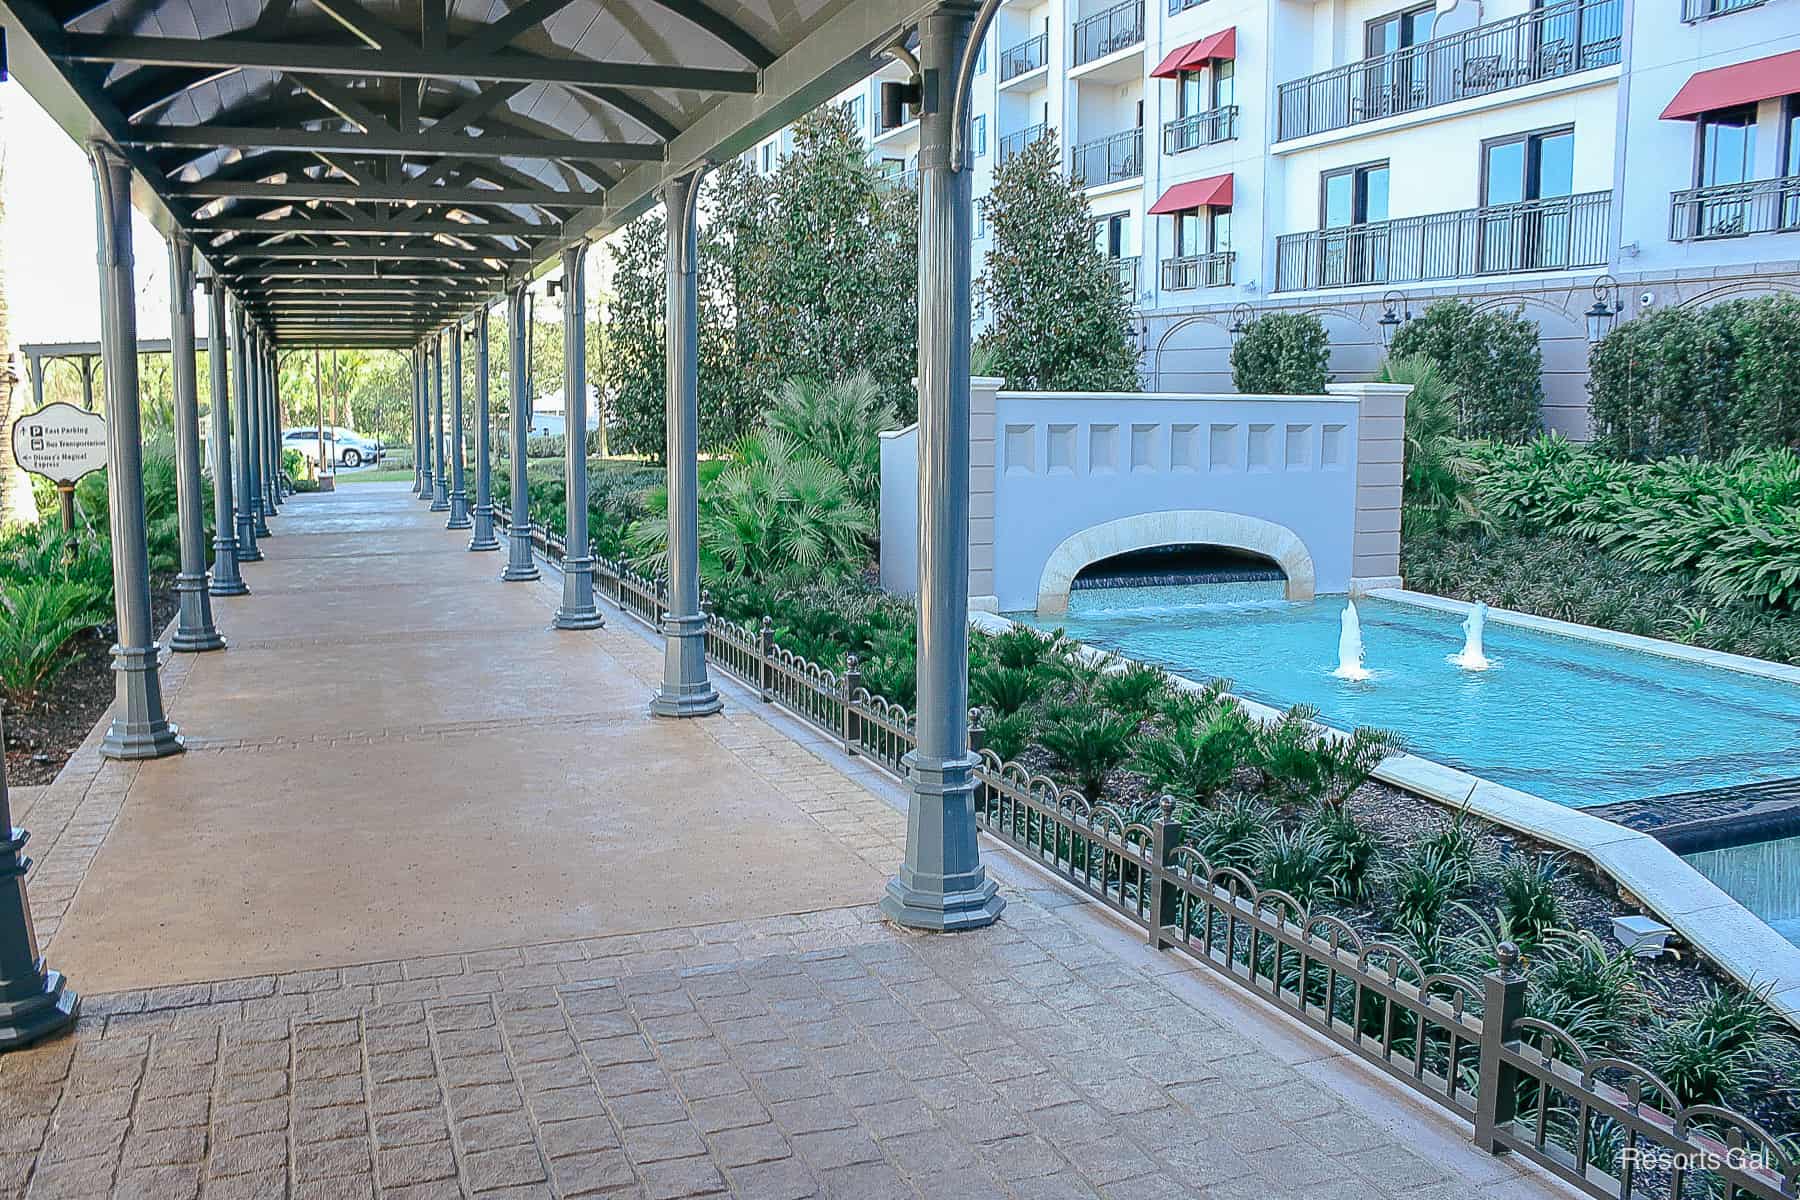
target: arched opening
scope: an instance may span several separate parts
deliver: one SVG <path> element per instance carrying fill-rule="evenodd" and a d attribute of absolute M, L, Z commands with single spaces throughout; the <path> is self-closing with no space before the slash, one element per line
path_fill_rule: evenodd
<path fill-rule="evenodd" d="M 1085 573 L 1090 580 L 1107 577 L 1103 570 L 1088 571 L 1111 563 L 1129 570 L 1154 571 L 1160 566 L 1171 572 L 1215 568 L 1249 570 L 1252 564 L 1270 564 L 1284 582 L 1283 594 L 1290 600 L 1312 599 L 1315 587 L 1314 559 L 1297 534 L 1282 525 L 1243 514 L 1211 510 L 1175 510 L 1138 514 L 1092 526 L 1067 537 L 1052 551 L 1040 576 L 1036 611 L 1041 615 L 1059 615 L 1067 611 L 1070 590 Z"/>
<path fill-rule="evenodd" d="M 1184 543 L 1142 548 L 1103 558 L 1082 567 L 1071 582 L 1071 591 L 1213 583 L 1286 581 L 1286 573 L 1278 562 L 1264 554 L 1235 547 L 1208 544 Z"/>

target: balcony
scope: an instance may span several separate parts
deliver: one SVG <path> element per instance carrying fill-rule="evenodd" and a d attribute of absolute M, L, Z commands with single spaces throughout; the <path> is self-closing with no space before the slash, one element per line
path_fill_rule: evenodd
<path fill-rule="evenodd" d="M 1047 130 L 1047 124 L 1040 122 L 1001 137 L 999 142 L 996 165 L 1003 164 L 1043 136 Z"/>
<path fill-rule="evenodd" d="M 1125 2 L 1078 21 L 1073 25 L 1073 65 L 1077 67 L 1142 43 L 1144 39 L 1145 16 L 1143 0 L 1125 0 Z"/>
<path fill-rule="evenodd" d="M 1601 266 L 1606 263 L 1611 192 L 1599 192 L 1411 217 L 1284 236 L 1277 238 L 1276 291 L 1347 287 Z"/>
<path fill-rule="evenodd" d="M 1236 138 L 1238 106 L 1232 105 L 1175 119 L 1165 123 L 1163 131 L 1164 154 L 1171 155 Z"/>
<path fill-rule="evenodd" d="M 1142 176 L 1142 129 L 1132 129 L 1075 146 L 1072 151 L 1071 174 L 1090 188 Z"/>
<path fill-rule="evenodd" d="M 1690 189 L 1672 194 L 1670 240 L 1676 242 L 1725 239 L 1761 233 L 1800 231 L 1800 174 L 1771 179 Z"/>
<path fill-rule="evenodd" d="M 1162 290 L 1167 291 L 1180 291 L 1227 286 L 1233 282 L 1235 251 L 1217 251 L 1209 253 L 1174 257 L 1162 260 Z"/>
<path fill-rule="evenodd" d="M 1278 90 L 1279 140 L 1297 138 L 1517 88 L 1620 62 L 1622 0 L 1563 0 L 1539 10 L 1439 38 L 1282 84 Z"/>
<path fill-rule="evenodd" d="M 1762 6 L 1768 0 L 1683 0 L 1682 20 L 1687 23 L 1694 23 Z"/>
<path fill-rule="evenodd" d="M 1135 256 L 1110 259 L 1109 263 L 1114 271 L 1123 294 L 1129 298 L 1135 299 L 1138 293 L 1138 283 L 1140 259 Z"/>
<path fill-rule="evenodd" d="M 1003 85 L 1012 80 L 1044 67 L 1047 63 L 1048 33 L 1044 32 L 1036 35 L 1001 52 L 999 64 L 999 83 Z"/>

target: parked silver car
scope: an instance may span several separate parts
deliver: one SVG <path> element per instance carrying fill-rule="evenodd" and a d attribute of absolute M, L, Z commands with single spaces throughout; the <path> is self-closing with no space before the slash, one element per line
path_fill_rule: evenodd
<path fill-rule="evenodd" d="M 379 442 L 342 427 L 327 427 L 324 432 L 326 454 L 336 465 L 349 468 L 378 463 L 386 452 Z M 317 465 L 320 460 L 320 433 L 316 426 L 287 429 L 283 434 L 283 445 L 297 450 L 311 463 Z"/>

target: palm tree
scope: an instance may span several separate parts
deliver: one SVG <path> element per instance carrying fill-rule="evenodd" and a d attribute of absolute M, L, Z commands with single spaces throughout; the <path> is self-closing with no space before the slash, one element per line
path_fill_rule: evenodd
<path fill-rule="evenodd" d="M 4 185 L 6 152 L 3 112 L 0 108 L 0 527 L 16 523 L 36 524 L 39 517 L 31 480 L 15 461 L 12 446 L 12 423 L 25 406 L 24 401 L 14 399 L 21 395 L 10 326 L 3 248 L 6 242 L 5 231 Z"/>

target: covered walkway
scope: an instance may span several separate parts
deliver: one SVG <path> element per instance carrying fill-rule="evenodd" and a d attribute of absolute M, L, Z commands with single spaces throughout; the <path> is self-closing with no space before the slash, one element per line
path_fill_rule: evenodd
<path fill-rule="evenodd" d="M 171 716 L 200 730 L 184 755 L 139 763 L 102 760 L 97 735 L 54 786 L 22 797 L 39 856 L 29 887 L 49 953 L 85 984 L 85 1012 L 73 1035 L 0 1057 L 0 1196 L 501 1196 L 988 1197 L 1299 1197 L 1347 1187 L 1366 1197 L 1514 1197 L 1559 1194 L 1468 1145 L 1467 1131 L 1125 932 L 1088 903 L 1003 854 L 989 858 L 1009 900 L 1008 919 L 977 936 L 914 935 L 882 920 L 874 904 L 905 847 L 904 790 L 728 683 L 719 719 L 673 723 L 646 715 L 663 664 L 659 640 L 613 609 L 598 632 L 552 630 L 558 582 L 506 588 L 400 485 L 369 484 L 291 500 L 263 561 L 245 570 L 256 597 L 220 599 L 237 635 L 230 656 L 177 656 L 167 676 Z"/>

